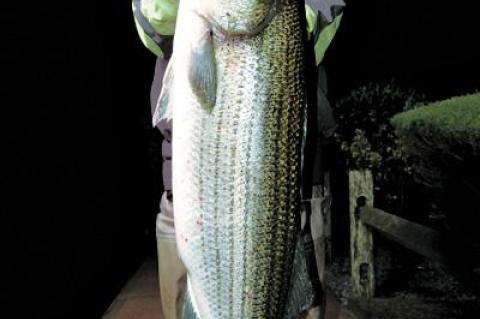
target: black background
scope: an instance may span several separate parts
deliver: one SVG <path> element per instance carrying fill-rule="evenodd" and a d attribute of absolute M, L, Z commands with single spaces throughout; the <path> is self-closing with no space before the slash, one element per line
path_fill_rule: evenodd
<path fill-rule="evenodd" d="M 2 312 L 16 311 L 12 318 L 99 318 L 121 287 L 147 254 L 154 249 L 154 238 L 145 231 L 152 230 L 157 206 L 158 188 L 150 167 L 148 148 L 153 134 L 149 126 L 149 90 L 155 58 L 138 41 L 131 15 L 130 0 L 93 2 L 46 2 L 33 4 L 21 3 L 21 8 L 10 8 L 8 3 L 1 11 L 2 39 L 1 53 L 2 99 L 2 184 L 4 190 L 1 202 L 2 234 L 2 277 L 0 285 Z M 393 77 L 403 86 L 418 88 L 432 100 L 475 91 L 480 86 L 478 36 L 480 32 L 473 1 L 458 1 L 442 4 L 438 1 L 359 0 L 348 2 L 342 26 L 325 58 L 333 101 L 358 85 L 373 80 L 387 80 Z"/>

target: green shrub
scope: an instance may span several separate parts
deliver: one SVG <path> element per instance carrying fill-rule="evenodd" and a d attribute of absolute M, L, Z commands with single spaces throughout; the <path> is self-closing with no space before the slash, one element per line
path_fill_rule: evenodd
<path fill-rule="evenodd" d="M 402 146 L 411 157 L 415 176 L 426 185 L 433 187 L 440 187 L 448 177 L 459 172 L 465 164 L 471 168 L 475 168 L 480 157 L 480 93 L 448 99 L 398 114 L 391 121 L 395 128 Z"/>
<path fill-rule="evenodd" d="M 393 128 L 390 122 L 391 117 L 398 113 L 411 108 L 423 100 L 423 96 L 412 89 L 402 89 L 393 81 L 386 83 L 370 83 L 354 90 L 347 96 L 339 100 L 334 106 L 333 110 L 338 126 L 335 136 L 336 141 L 340 148 L 343 159 L 348 169 L 369 169 L 373 170 L 376 189 L 375 197 L 390 206 L 395 204 L 403 194 L 401 182 L 407 178 L 411 171 L 404 153 L 398 142 Z"/>

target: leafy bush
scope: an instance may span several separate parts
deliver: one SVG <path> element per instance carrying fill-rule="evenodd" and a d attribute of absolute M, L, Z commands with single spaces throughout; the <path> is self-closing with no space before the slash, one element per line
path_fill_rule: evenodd
<path fill-rule="evenodd" d="M 466 165 L 471 169 L 476 169 L 480 155 L 480 93 L 466 96 L 457 97 L 434 103 L 412 110 L 398 114 L 392 119 L 392 123 L 403 147 L 412 157 L 415 174 L 423 183 L 433 187 L 440 187 L 449 175 L 458 174 Z"/>
<path fill-rule="evenodd" d="M 411 171 L 410 167 L 403 151 L 399 145 L 393 128 L 390 122 L 391 117 L 395 114 L 411 108 L 424 98 L 413 89 L 401 89 L 393 80 L 387 83 L 370 83 L 354 90 L 347 96 L 339 100 L 334 107 L 334 113 L 337 120 L 338 128 L 335 134 L 336 141 L 340 147 L 341 153 L 348 169 L 372 169 L 377 192 L 380 198 L 384 198 L 387 204 L 392 204 L 400 199 L 401 191 L 398 186 L 399 180 L 403 180 Z"/>

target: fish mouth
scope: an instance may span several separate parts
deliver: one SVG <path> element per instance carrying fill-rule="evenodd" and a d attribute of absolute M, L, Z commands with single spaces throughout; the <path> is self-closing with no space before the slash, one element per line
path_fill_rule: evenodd
<path fill-rule="evenodd" d="M 273 0 L 266 13 L 260 21 L 252 19 L 249 21 L 241 23 L 241 25 L 231 21 L 229 13 L 227 12 L 224 17 L 216 18 L 210 15 L 201 15 L 208 23 L 211 26 L 210 31 L 211 36 L 217 40 L 221 41 L 239 38 L 241 39 L 254 37 L 263 31 L 271 22 L 280 10 L 282 0 Z"/>

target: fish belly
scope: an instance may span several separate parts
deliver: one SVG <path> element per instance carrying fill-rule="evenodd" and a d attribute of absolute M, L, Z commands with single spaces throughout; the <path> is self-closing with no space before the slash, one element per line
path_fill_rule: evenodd
<path fill-rule="evenodd" d="M 173 112 L 174 125 L 173 144 L 173 180 L 175 219 L 178 249 L 188 271 L 189 291 L 198 317 L 203 319 L 230 318 L 280 318 L 284 310 L 298 229 L 300 194 L 300 166 L 301 116 L 304 105 L 303 48 L 300 6 L 294 1 L 287 1 L 263 32 L 252 37 L 213 40 L 217 71 L 217 98 L 213 110 L 207 111 L 188 93 L 175 97 Z"/>

